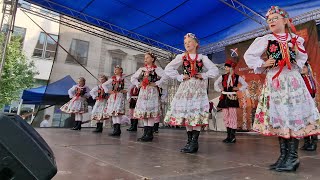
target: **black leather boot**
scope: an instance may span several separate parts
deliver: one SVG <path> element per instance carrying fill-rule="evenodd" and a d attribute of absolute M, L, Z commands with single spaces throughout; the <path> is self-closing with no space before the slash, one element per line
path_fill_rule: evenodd
<path fill-rule="evenodd" d="M 114 130 L 113 133 L 109 134 L 111 136 L 120 136 L 121 135 L 121 131 L 120 124 L 114 124 L 113 127 Z"/>
<path fill-rule="evenodd" d="M 236 129 L 231 129 L 231 131 L 230 140 L 226 143 L 235 143 L 236 142 L 236 138 L 235 133 L 236 135 Z"/>
<path fill-rule="evenodd" d="M 287 156 L 283 162 L 283 163 L 278 166 L 275 170 L 279 172 L 286 171 L 296 171 L 296 170 L 299 166 L 300 163 L 298 157 L 298 152 L 299 140 L 295 138 L 291 138 L 288 143 L 288 152 Z"/>
<path fill-rule="evenodd" d="M 227 138 L 222 141 L 222 142 L 227 143 L 231 140 L 231 128 L 227 127 Z"/>
<path fill-rule="evenodd" d="M 147 128 L 148 130 L 147 126 L 144 126 L 144 131 L 142 137 L 141 137 L 136 140 L 140 141 L 144 141 L 145 138 L 147 134 Z"/>
<path fill-rule="evenodd" d="M 70 130 L 81 130 L 81 121 L 75 121 L 76 125 Z"/>
<path fill-rule="evenodd" d="M 192 138 L 192 131 L 187 131 L 187 143 L 184 148 L 183 147 L 180 151 L 182 152 L 187 149 L 188 149 L 188 148 L 190 145 Z"/>
<path fill-rule="evenodd" d="M 128 131 L 137 131 L 137 127 L 138 121 L 137 119 L 131 119 L 131 125 L 129 129 L 126 130 Z"/>
<path fill-rule="evenodd" d="M 145 137 L 142 139 L 140 140 L 143 142 L 151 142 L 153 139 L 153 126 L 146 126 L 147 131 Z"/>
<path fill-rule="evenodd" d="M 307 150 L 306 149 L 310 144 L 311 137 L 309 135 L 308 137 L 304 137 L 304 143 L 302 147 L 299 149 L 303 150 Z"/>
<path fill-rule="evenodd" d="M 155 123 L 153 127 L 154 134 L 155 133 L 159 133 L 159 122 L 157 123 Z"/>
<path fill-rule="evenodd" d="M 103 123 L 102 122 L 98 122 L 97 125 L 96 129 L 92 132 L 94 133 L 102 133 L 103 129 Z"/>
<path fill-rule="evenodd" d="M 311 137 L 311 141 L 309 145 L 305 150 L 308 151 L 316 151 L 317 147 L 318 137 L 317 135 L 312 135 Z"/>
<path fill-rule="evenodd" d="M 188 153 L 196 153 L 198 150 L 198 140 L 200 133 L 200 131 L 193 130 L 192 133 L 192 139 L 189 146 L 184 150 L 181 152 Z"/>
<path fill-rule="evenodd" d="M 288 140 L 284 138 L 280 137 L 278 137 L 280 148 L 280 155 L 276 162 L 275 163 L 270 165 L 270 170 L 276 169 L 278 167 L 282 164 L 286 157 L 288 150 Z"/>

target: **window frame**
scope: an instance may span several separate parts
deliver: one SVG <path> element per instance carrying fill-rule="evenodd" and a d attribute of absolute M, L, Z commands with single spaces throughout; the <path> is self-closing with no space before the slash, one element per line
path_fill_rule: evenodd
<path fill-rule="evenodd" d="M 32 57 L 35 58 L 47 60 L 54 60 L 55 57 L 57 52 L 57 43 L 56 44 L 55 42 L 56 46 L 54 51 L 50 50 L 47 50 L 48 40 L 48 38 L 52 39 L 48 36 L 50 35 L 51 36 L 55 36 L 57 37 L 57 41 L 58 43 L 59 37 L 59 35 L 51 34 L 48 33 L 48 35 L 44 32 L 40 32 L 39 37 L 38 35 L 38 40 L 33 51 Z M 36 47 L 40 39 L 42 33 L 43 35 L 44 33 L 44 39 L 45 37 L 44 41 L 43 46 L 42 48 L 38 48 Z M 50 58 L 46 58 L 46 53 L 47 51 L 52 53 L 53 51 L 54 55 L 52 59 Z M 35 56 L 34 54 L 35 50 L 40 50 L 42 51 L 41 56 Z"/>

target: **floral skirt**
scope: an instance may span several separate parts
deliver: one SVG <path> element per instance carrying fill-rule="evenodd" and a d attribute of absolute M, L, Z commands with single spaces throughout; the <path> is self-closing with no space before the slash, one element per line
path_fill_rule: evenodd
<path fill-rule="evenodd" d="M 73 97 L 70 101 L 63 105 L 60 109 L 62 112 L 69 113 L 77 113 L 81 114 L 89 112 L 88 111 L 88 104 L 86 98 L 82 97 Z"/>
<path fill-rule="evenodd" d="M 179 87 L 172 101 L 164 120 L 165 123 L 171 125 L 195 126 L 199 126 L 208 125 L 209 113 L 209 102 L 207 92 L 207 80 L 201 80 L 192 78 L 192 79 L 182 82 Z"/>
<path fill-rule="evenodd" d="M 134 111 L 134 115 L 133 113 L 134 118 L 139 119 L 157 118 L 161 115 L 161 111 L 160 109 L 161 103 L 159 97 L 159 91 L 157 87 L 149 86 L 148 86 L 144 89 L 145 88 L 140 88 L 139 94 Z"/>
<path fill-rule="evenodd" d="M 98 121 L 103 120 L 109 119 L 108 118 L 108 116 L 104 116 L 104 111 L 107 104 L 107 99 L 102 99 L 104 100 L 96 100 L 96 102 L 92 110 L 92 112 L 91 119 L 94 120 Z"/>
<path fill-rule="evenodd" d="M 272 80 L 272 78 L 277 71 L 272 71 L 268 72 L 260 97 L 254 120 L 253 130 L 268 136 L 272 136 L 273 135 L 288 138 L 292 137 L 299 138 L 317 134 L 320 134 L 320 120 L 319 112 L 314 101 L 311 96 L 298 70 L 296 69 L 289 70 L 285 68 L 277 79 Z"/>
<path fill-rule="evenodd" d="M 113 116 L 124 115 L 125 113 L 125 98 L 123 93 L 117 93 L 115 94 L 111 94 L 108 99 L 106 108 L 104 110 L 104 118 L 107 118 L 109 116 Z"/>

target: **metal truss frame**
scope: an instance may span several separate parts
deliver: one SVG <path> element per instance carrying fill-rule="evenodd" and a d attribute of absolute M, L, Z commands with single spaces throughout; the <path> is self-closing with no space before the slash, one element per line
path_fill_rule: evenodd
<path fill-rule="evenodd" d="M 248 7 L 236 0 L 218 0 L 221 2 L 232 8 L 237 11 L 241 13 L 247 17 L 258 23 L 263 26 L 266 26 L 266 18 Z"/>
<path fill-rule="evenodd" d="M 4 40 L 2 44 L 1 45 L 1 50 L 0 48 L 2 55 L 1 54 L 0 68 L 0 79 L 1 81 L 2 74 L 2 70 L 5 62 L 6 54 L 6 48 L 10 41 L 11 35 L 13 31 L 15 19 L 15 16 L 17 9 L 18 0 L 3 0 L 3 6 L 2 13 L 3 13 L 0 26 L 1 30 L 3 27 L 3 25 L 7 25 L 7 27 L 4 33 Z"/>
<path fill-rule="evenodd" d="M 204 54 L 209 54 L 217 52 L 223 51 L 225 50 L 225 46 L 231 45 L 237 43 L 251 39 L 264 35 L 271 32 L 269 31 L 268 31 L 264 28 L 260 28 L 250 32 L 238 35 L 219 42 L 214 43 L 201 47 L 200 46 L 199 52 L 203 53 Z M 320 23 L 320 9 L 316 9 L 316 10 L 311 11 L 295 17 L 293 19 L 293 23 L 296 25 L 304 23 L 313 20 L 315 20 L 317 24 Z"/>
<path fill-rule="evenodd" d="M 117 41 L 121 38 L 123 39 L 121 43 L 122 44 L 124 43 L 131 47 L 135 47 L 140 46 L 141 49 L 146 49 L 142 52 L 147 52 L 146 47 L 140 44 L 144 44 L 148 45 L 148 51 L 150 50 L 150 46 L 160 49 L 167 52 L 166 54 L 172 53 L 177 54 L 183 52 L 183 51 L 179 49 L 160 42 L 133 32 L 112 24 L 74 10 L 56 3 L 52 2 L 49 0 L 43 0 L 48 10 L 54 11 L 63 15 L 61 19 L 61 23 L 70 24 L 70 26 L 80 30 L 84 27 L 84 32 L 95 34 L 99 36 L 103 35 L 104 36 L 108 35 L 108 37 L 115 38 L 115 41 Z M 38 15 L 46 18 L 47 15 L 45 15 L 39 11 L 35 11 L 36 6 L 31 6 L 30 10 L 24 8 L 24 11 Z M 31 3 L 39 6 L 43 6 L 43 4 L 38 4 L 33 2 Z M 157 52 L 162 56 L 168 56 L 163 53 Z M 101 32 L 97 33 L 97 29 L 100 31 L 107 31 L 103 33 Z M 71 19 L 76 19 L 80 21 L 71 20 L 74 21 L 70 23 Z M 88 25 L 91 29 L 85 29 Z M 94 28 L 96 30 L 89 30 Z M 72 18 L 68 17 L 69 14 Z M 61 9 L 58 12 L 57 9 Z M 50 17 L 51 19 L 54 17 Z M 50 14 L 53 15 L 53 13 Z"/>

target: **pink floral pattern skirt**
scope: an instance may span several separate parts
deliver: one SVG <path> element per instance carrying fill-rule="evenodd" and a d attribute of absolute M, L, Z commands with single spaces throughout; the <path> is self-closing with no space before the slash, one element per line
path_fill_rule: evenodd
<path fill-rule="evenodd" d="M 320 134 L 320 120 L 319 112 L 314 101 L 311 96 L 298 70 L 294 68 L 291 70 L 284 68 L 281 74 L 273 80 L 271 79 L 278 70 L 276 69 L 270 70 L 267 75 L 266 80 L 259 98 L 259 101 L 254 120 L 253 130 L 268 136 L 279 136 L 285 138 L 295 137 L 296 138 L 300 138 L 312 135 Z"/>

